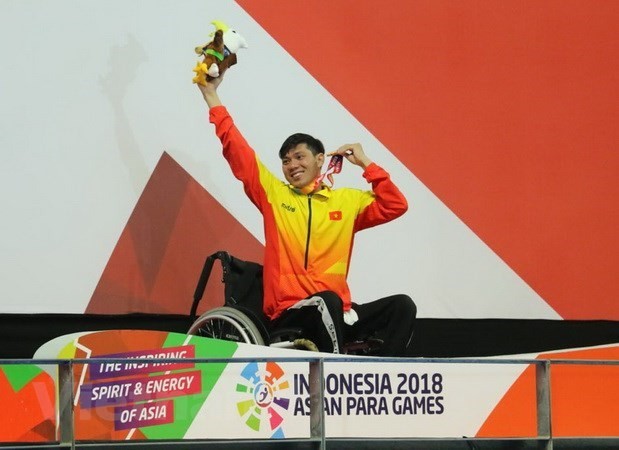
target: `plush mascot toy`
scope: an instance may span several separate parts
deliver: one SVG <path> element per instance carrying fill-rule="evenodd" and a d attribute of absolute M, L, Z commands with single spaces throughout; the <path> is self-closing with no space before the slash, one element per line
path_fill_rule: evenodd
<path fill-rule="evenodd" d="M 236 53 L 239 49 L 248 47 L 247 43 L 242 36 L 221 21 L 213 21 L 216 31 L 212 34 L 213 38 L 209 43 L 195 48 L 196 53 L 203 56 L 203 60 L 198 62 L 196 66 L 193 70 L 196 74 L 192 81 L 205 86 L 207 80 L 219 77 L 222 72 L 227 68 L 237 63 L 237 58 Z"/>

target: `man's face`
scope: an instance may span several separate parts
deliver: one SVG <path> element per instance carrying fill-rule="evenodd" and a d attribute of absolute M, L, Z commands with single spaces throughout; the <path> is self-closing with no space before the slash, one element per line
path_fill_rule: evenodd
<path fill-rule="evenodd" d="M 322 165 L 324 161 L 324 154 L 320 153 L 316 155 L 313 154 L 306 144 L 302 143 L 293 148 L 286 154 L 282 160 L 282 170 L 287 181 L 293 186 L 300 189 L 310 184 L 319 176 Z"/>

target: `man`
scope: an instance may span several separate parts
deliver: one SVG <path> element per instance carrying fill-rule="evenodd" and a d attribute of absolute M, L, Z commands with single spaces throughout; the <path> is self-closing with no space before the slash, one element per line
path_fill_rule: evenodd
<path fill-rule="evenodd" d="M 218 95 L 217 91 L 224 74 L 204 85 L 198 85 L 209 108 L 209 117 L 223 146 L 223 153 L 237 179 L 242 181 L 246 194 L 263 215 L 265 236 L 264 281 L 264 311 L 275 327 L 301 327 L 305 337 L 316 343 L 320 351 L 341 353 L 343 343 L 372 335 L 384 341 L 378 353 L 384 356 L 405 356 L 412 337 L 416 306 L 408 295 L 395 295 L 360 305 L 352 303 L 349 287 L 346 280 L 354 237 L 357 231 L 391 221 L 407 211 L 407 201 L 383 169 L 369 159 L 360 144 L 346 144 L 326 156 L 340 155 L 364 170 L 363 176 L 372 186 L 371 192 L 347 188 L 331 189 L 322 182 L 321 170 L 325 160 L 325 149 L 318 139 L 303 133 L 294 134 L 285 140 L 279 152 L 286 184 L 267 169 L 240 133 Z"/>

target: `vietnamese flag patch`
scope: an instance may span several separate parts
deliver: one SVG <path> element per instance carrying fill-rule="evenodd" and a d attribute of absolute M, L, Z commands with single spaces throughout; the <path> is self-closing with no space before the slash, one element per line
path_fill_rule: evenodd
<path fill-rule="evenodd" d="M 339 211 L 331 211 L 329 212 L 329 216 L 330 220 L 334 221 L 338 221 L 342 219 L 342 212 L 338 210 Z"/>

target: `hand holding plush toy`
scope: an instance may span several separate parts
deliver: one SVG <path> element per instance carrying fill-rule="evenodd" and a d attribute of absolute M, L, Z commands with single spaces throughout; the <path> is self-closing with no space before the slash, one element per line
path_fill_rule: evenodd
<path fill-rule="evenodd" d="M 195 48 L 196 54 L 204 56 L 203 60 L 198 62 L 196 66 L 193 70 L 197 75 L 193 78 L 193 83 L 205 85 L 208 80 L 219 77 L 225 69 L 237 63 L 237 59 L 236 52 L 241 48 L 248 48 L 247 43 L 242 36 L 221 21 L 213 21 L 212 24 L 216 27 L 216 31 L 212 34 L 213 40 L 206 44 Z"/>

